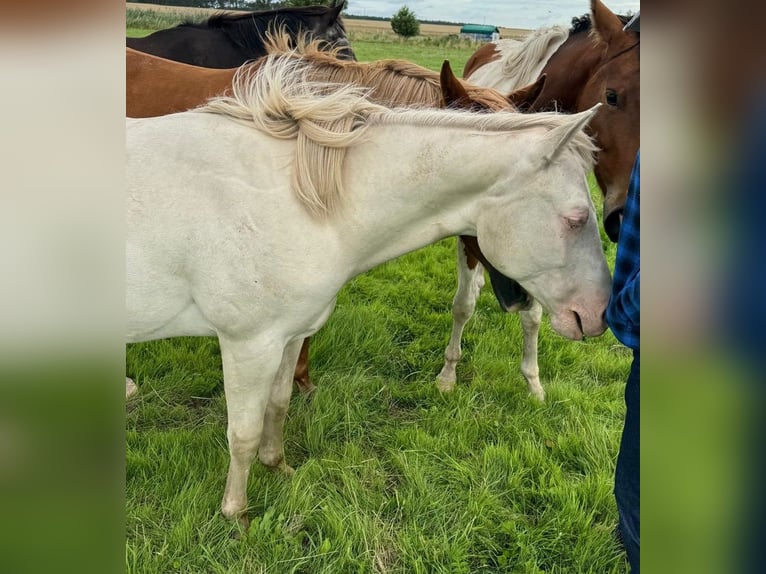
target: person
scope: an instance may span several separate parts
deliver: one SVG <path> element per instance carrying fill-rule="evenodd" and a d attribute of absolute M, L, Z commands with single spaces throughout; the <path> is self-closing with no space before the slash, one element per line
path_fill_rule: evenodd
<path fill-rule="evenodd" d="M 634 353 L 625 389 L 626 415 L 616 465 L 614 491 L 618 512 L 619 531 L 626 551 L 632 574 L 640 574 L 640 392 L 639 388 L 640 378 L 640 149 L 634 164 L 622 217 L 613 277 L 612 293 L 606 310 L 606 321 L 616 338 Z M 640 32 L 640 11 L 626 25 L 624 30 Z"/>

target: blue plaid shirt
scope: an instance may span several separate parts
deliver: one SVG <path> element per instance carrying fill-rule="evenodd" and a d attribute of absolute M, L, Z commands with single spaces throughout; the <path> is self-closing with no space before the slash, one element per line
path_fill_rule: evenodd
<path fill-rule="evenodd" d="M 640 190 L 640 149 L 639 151 L 632 172 L 622 219 L 615 264 L 611 297 L 606 310 L 606 321 L 617 339 L 631 349 L 638 352 L 640 345 Z"/>

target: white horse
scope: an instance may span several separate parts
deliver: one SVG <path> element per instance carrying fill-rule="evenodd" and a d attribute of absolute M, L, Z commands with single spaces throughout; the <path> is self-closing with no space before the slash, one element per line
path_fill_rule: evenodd
<path fill-rule="evenodd" d="M 217 98 L 198 111 L 127 122 L 127 335 L 130 342 L 186 335 L 216 335 L 220 342 L 228 416 L 229 472 L 222 503 L 224 516 L 246 522 L 246 479 L 256 454 L 265 465 L 291 471 L 284 461 L 282 430 L 291 392 L 293 371 L 303 338 L 315 333 L 329 317 L 340 289 L 351 278 L 397 256 L 457 234 L 477 235 L 486 258 L 501 272 L 515 279 L 549 310 L 553 329 L 572 339 L 602 334 L 610 279 L 585 178 L 592 165 L 593 144 L 582 130 L 594 111 L 568 116 L 553 114 L 478 113 L 443 110 L 392 110 L 370 102 L 362 89 L 309 81 L 304 61 L 271 55 L 257 71 L 239 74 L 230 97 Z"/>

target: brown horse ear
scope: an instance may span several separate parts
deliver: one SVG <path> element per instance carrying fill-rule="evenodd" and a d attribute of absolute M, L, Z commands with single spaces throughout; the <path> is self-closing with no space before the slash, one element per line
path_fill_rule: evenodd
<path fill-rule="evenodd" d="M 531 110 L 534 103 L 542 91 L 546 80 L 546 74 L 542 74 L 535 82 L 522 88 L 516 90 L 508 96 L 509 101 L 521 112 L 526 112 Z"/>
<path fill-rule="evenodd" d="M 593 29 L 597 37 L 602 40 L 605 44 L 609 45 L 623 34 L 623 23 L 616 15 L 599 0 L 591 0 L 591 11 L 592 15 Z"/>
<path fill-rule="evenodd" d="M 445 107 L 462 108 L 468 108 L 473 102 L 461 82 L 457 79 L 452 70 L 448 60 L 444 60 L 440 74 L 440 84 Z"/>

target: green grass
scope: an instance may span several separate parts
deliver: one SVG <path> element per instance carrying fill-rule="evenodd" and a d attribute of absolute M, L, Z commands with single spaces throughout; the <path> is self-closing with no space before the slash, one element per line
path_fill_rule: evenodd
<path fill-rule="evenodd" d="M 541 378 L 549 398 L 542 406 L 529 397 L 519 368 L 521 339 L 518 316 L 501 314 L 489 287 L 480 296 L 476 313 L 466 329 L 456 391 L 441 396 L 434 386 L 451 325 L 450 306 L 455 287 L 454 239 L 448 239 L 381 266 L 355 279 L 341 291 L 335 313 L 313 339 L 311 373 L 319 389 L 310 397 L 294 393 L 285 430 L 286 457 L 297 473 L 288 480 L 254 463 L 248 488 L 252 524 L 243 539 L 232 539 L 234 527 L 219 515 L 228 459 L 221 363 L 216 339 L 185 338 L 128 345 L 126 371 L 140 385 L 139 395 L 128 404 L 126 416 L 126 567 L 130 573 L 289 573 L 471 573 L 476 572 L 621 574 L 626 572 L 625 558 L 613 536 L 617 518 L 612 491 L 614 466 L 624 410 L 622 395 L 630 357 L 610 333 L 578 344 L 554 335 L 545 318 L 540 338 Z M 402 56 L 437 70 L 446 47 L 391 43 L 388 50 L 377 42 L 353 42 L 360 60 Z M 613 263 L 615 247 L 605 241 L 607 259 Z M 594 199 L 600 207 L 599 195 L 591 181 Z"/>

